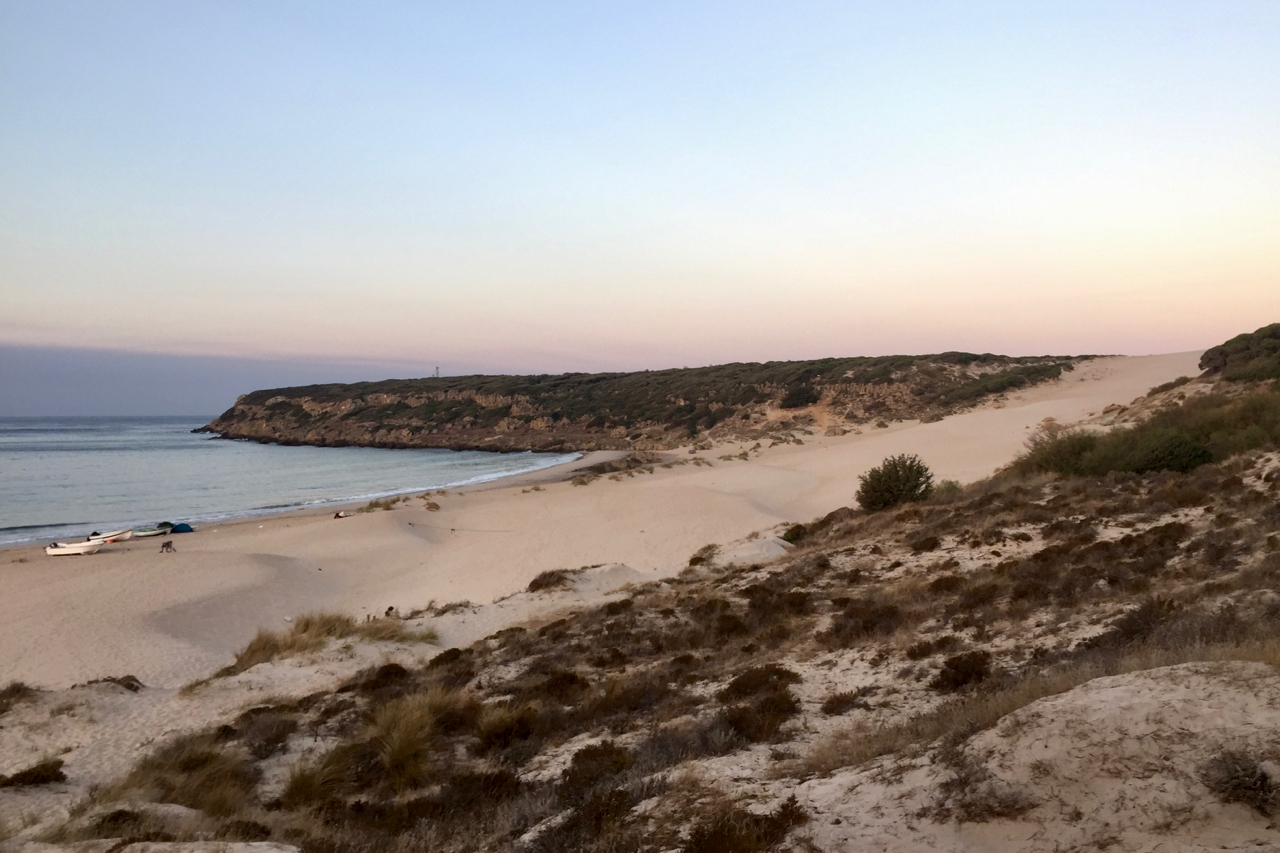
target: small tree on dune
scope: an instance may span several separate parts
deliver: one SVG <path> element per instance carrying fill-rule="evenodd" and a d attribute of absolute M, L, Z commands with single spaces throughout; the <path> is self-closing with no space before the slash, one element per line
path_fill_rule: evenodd
<path fill-rule="evenodd" d="M 909 502 L 921 501 L 929 497 L 933 490 L 933 474 L 919 457 L 913 454 L 901 454 L 887 458 L 879 465 L 860 477 L 860 485 L 856 496 L 860 505 L 867 511 L 878 511 Z"/>

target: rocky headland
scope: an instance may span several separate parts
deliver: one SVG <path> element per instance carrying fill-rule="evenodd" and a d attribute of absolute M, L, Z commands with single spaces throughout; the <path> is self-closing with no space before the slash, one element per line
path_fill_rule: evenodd
<path fill-rule="evenodd" d="M 698 439 L 757 438 L 793 424 L 839 429 L 916 419 L 938 419 L 1005 392 L 1056 379 L 1079 363 L 1080 357 L 1013 358 L 988 354 L 948 353 L 936 355 L 739 364 L 634 373 L 447 377 L 259 390 L 241 396 L 231 408 L 202 429 L 223 437 L 289 445 L 467 449 L 503 451 L 663 450 Z"/>

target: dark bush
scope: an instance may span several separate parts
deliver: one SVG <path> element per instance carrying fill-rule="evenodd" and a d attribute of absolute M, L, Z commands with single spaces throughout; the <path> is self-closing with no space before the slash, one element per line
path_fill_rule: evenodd
<path fill-rule="evenodd" d="M 697 550 L 688 560 L 688 565 L 692 567 L 710 564 L 714 559 L 718 551 L 718 547 L 714 544 L 708 544 Z"/>
<path fill-rule="evenodd" d="M 821 708 L 824 714 L 831 716 L 841 715 L 855 709 L 871 710 L 871 705 L 866 701 L 865 697 L 870 695 L 875 691 L 875 687 L 865 686 L 853 691 L 846 691 L 833 694 L 823 701 Z"/>
<path fill-rule="evenodd" d="M 0 691 L 0 715 L 6 713 L 17 702 L 35 695 L 35 690 L 24 683 L 15 681 L 10 683 Z"/>
<path fill-rule="evenodd" d="M 616 789 L 593 794 L 569 814 L 567 819 L 540 835 L 529 849 L 535 853 L 561 853 L 565 851 L 583 851 L 595 849 L 592 842 L 607 830 L 616 829 L 625 822 L 633 804 L 633 796 L 623 789 Z"/>
<path fill-rule="evenodd" d="M 862 508 L 870 512 L 884 510 L 904 503 L 920 501 L 928 498 L 932 491 L 933 475 L 925 464 L 916 455 L 902 454 L 885 459 L 879 466 L 871 469 L 860 477 L 860 483 L 856 497 Z"/>
<path fill-rule="evenodd" d="M 793 795 L 772 813 L 756 815 L 739 808 L 735 808 L 708 821 L 696 825 L 683 849 L 683 853 L 761 853 L 774 848 L 781 843 L 790 829 L 807 821 L 807 816 Z"/>
<path fill-rule="evenodd" d="M 46 760 L 6 777 L 0 775 L 0 788 L 35 786 L 65 782 L 67 777 L 62 770 L 63 761 L 59 759 Z"/>
<path fill-rule="evenodd" d="M 740 617 L 732 613 L 722 613 L 716 619 L 714 631 L 718 638 L 724 638 L 749 634 L 750 630 Z"/>
<path fill-rule="evenodd" d="M 841 613 L 833 619 L 831 626 L 825 636 L 828 641 L 836 645 L 847 646 L 855 641 L 869 636 L 889 634 L 896 630 L 902 625 L 903 619 L 902 613 L 896 605 L 881 603 L 872 599 L 858 598 L 848 602 Z"/>
<path fill-rule="evenodd" d="M 657 674 L 638 674 L 605 684 L 581 703 L 576 716 L 583 721 L 599 721 L 614 717 L 629 715 L 655 707 L 672 695 L 673 691 L 670 685 Z"/>
<path fill-rule="evenodd" d="M 984 650 L 976 650 L 955 655 L 945 660 L 942 668 L 930 682 L 930 688 L 944 692 L 956 692 L 986 680 L 991 675 L 991 654 Z"/>
<path fill-rule="evenodd" d="M 558 793 L 561 802 L 570 805 L 584 801 L 601 783 L 614 777 L 626 770 L 632 763 L 632 756 L 626 749 L 616 746 L 611 740 L 579 749 L 574 755 L 568 768 L 562 773 Z"/>
<path fill-rule="evenodd" d="M 736 677 L 716 695 L 723 702 L 735 701 L 759 694 L 784 689 L 789 685 L 798 683 L 802 680 L 800 675 L 777 664 L 770 664 L 747 670 Z"/>
<path fill-rule="evenodd" d="M 790 527 L 782 534 L 780 538 L 789 543 L 796 543 L 805 537 L 809 532 L 805 525 L 801 524 L 795 524 Z"/>
<path fill-rule="evenodd" d="M 941 575 L 930 582 L 928 588 L 931 593 L 940 594 L 948 594 L 957 592 L 964 587 L 966 582 L 963 577 L 955 575 Z"/>
<path fill-rule="evenodd" d="M 237 732 L 239 737 L 254 758 L 261 760 L 283 751 L 288 739 L 298 728 L 297 720 L 271 712 L 243 716 L 237 723 Z"/>
<path fill-rule="evenodd" d="M 116 809 L 103 815 L 95 820 L 92 826 L 93 833 L 99 837 L 109 837 L 132 836 L 136 834 L 144 824 L 146 819 L 141 813 L 127 809 Z"/>
<path fill-rule="evenodd" d="M 783 409 L 792 409 L 801 408 L 818 403 L 822 396 L 812 385 L 801 385 L 789 389 L 783 397 L 779 405 Z"/>
<path fill-rule="evenodd" d="M 1136 438 L 1121 469 L 1139 473 L 1154 471 L 1173 471 L 1185 473 L 1214 460 L 1207 442 L 1197 441 L 1189 435 L 1176 429 L 1171 428 L 1152 431 Z"/>
<path fill-rule="evenodd" d="M 1175 379 L 1153 387 L 1147 392 L 1147 396 L 1153 396 L 1167 391 L 1172 390 L 1187 384 L 1191 381 L 1190 377 L 1182 376 Z"/>
<path fill-rule="evenodd" d="M 241 819 L 229 821 L 221 825 L 217 831 L 217 837 L 221 839 L 248 842 L 255 842 L 268 840 L 271 836 L 271 828 L 257 821 Z"/>
<path fill-rule="evenodd" d="M 606 616 L 617 616 L 634 608 L 634 602 L 630 599 L 622 599 L 622 600 L 606 603 L 603 608 L 604 612 Z"/>
<path fill-rule="evenodd" d="M 536 592 L 566 587 L 570 586 L 569 571 L 562 569 L 556 569 L 542 572 L 529 582 L 527 592 Z"/>
<path fill-rule="evenodd" d="M 447 666 L 451 665 L 459 661 L 463 658 L 464 654 L 462 650 L 457 648 L 450 648 L 433 657 L 427 664 L 428 669 Z"/>
<path fill-rule="evenodd" d="M 959 639 L 954 635 L 946 635 L 932 640 L 921 640 L 908 646 L 905 653 L 908 660 L 920 660 L 936 654 L 953 650 L 959 645 Z"/>
<path fill-rule="evenodd" d="M 1274 809 L 1276 798 L 1276 788 L 1268 773 L 1251 757 L 1239 752 L 1224 751 L 1205 764 L 1201 772 L 1201 779 L 1213 794 L 1225 803 L 1241 803 L 1249 806 L 1264 816 L 1270 816 Z"/>
<path fill-rule="evenodd" d="M 554 671 L 538 686 L 537 691 L 554 699 L 562 704 L 570 704 L 578 700 L 589 686 L 588 681 L 572 671 Z"/>
<path fill-rule="evenodd" d="M 530 703 L 516 706 L 511 704 L 502 708 L 505 713 L 495 713 L 482 722 L 477 733 L 480 751 L 487 752 L 505 749 L 520 741 L 528 740 L 548 727 L 543 719 L 538 706 Z"/>
<path fill-rule="evenodd" d="M 908 546 L 912 549 L 913 553 L 923 553 L 935 550 L 941 545 L 941 540 L 936 536 L 930 535 L 916 538 L 909 541 Z"/>
<path fill-rule="evenodd" d="M 367 694 L 381 694 L 388 688 L 394 688 L 409 680 L 411 676 L 408 670 L 402 665 L 395 663 L 387 663 L 371 671 L 365 670 L 339 688 L 339 692 L 347 692 L 356 691 Z"/>
<path fill-rule="evenodd" d="M 1109 648 L 1120 647 L 1145 640 L 1152 635 L 1178 611 L 1177 604 L 1163 599 L 1148 599 L 1135 608 L 1123 614 L 1113 621 L 1109 630 L 1091 639 L 1086 645 L 1096 648 Z"/>
<path fill-rule="evenodd" d="M 410 829 L 416 821 L 425 818 L 440 820 L 458 819 L 479 808 L 490 807 L 494 804 L 512 800 L 522 792 L 523 786 L 518 776 L 508 769 L 501 768 L 490 771 L 465 771 L 452 773 L 432 796 L 409 801 L 404 830 Z M 382 823 L 375 817 L 375 822 Z"/>
<path fill-rule="evenodd" d="M 723 711 L 722 718 L 731 730 L 745 740 L 755 743 L 773 739 L 781 725 L 800 710 L 799 703 L 789 690 L 781 689 L 757 695 L 751 702 L 730 706 Z"/>

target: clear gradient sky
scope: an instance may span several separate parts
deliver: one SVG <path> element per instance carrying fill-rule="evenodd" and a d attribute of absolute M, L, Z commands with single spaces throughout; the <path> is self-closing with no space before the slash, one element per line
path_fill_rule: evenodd
<path fill-rule="evenodd" d="M 754 360 L 965 349 L 1011 353 L 1160 352 L 1196 349 L 1280 319 L 1280 2 L 935 3 L 931 2 L 149 2 L 0 0 L 0 345 L 405 365 L 401 373 L 628 369 Z"/>

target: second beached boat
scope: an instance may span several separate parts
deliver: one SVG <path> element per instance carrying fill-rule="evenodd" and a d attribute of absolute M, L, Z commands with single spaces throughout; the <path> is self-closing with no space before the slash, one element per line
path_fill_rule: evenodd
<path fill-rule="evenodd" d="M 46 546 L 45 551 L 47 555 L 59 556 L 66 555 L 85 555 L 97 553 L 103 545 L 100 541 L 93 540 L 88 542 L 78 543 L 54 543 Z"/>
<path fill-rule="evenodd" d="M 135 532 L 131 529 L 125 529 L 102 534 L 96 533 L 90 535 L 89 541 L 102 544 L 126 541 L 132 537 Z"/>

